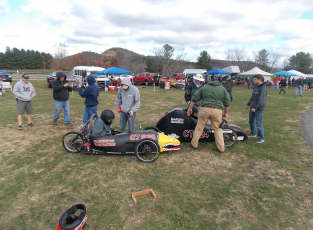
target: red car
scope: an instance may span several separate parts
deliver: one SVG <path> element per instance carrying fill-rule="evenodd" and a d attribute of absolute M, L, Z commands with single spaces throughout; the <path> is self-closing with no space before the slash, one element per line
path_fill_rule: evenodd
<path fill-rule="evenodd" d="M 135 85 L 138 84 L 144 84 L 146 85 L 151 84 L 155 82 L 158 83 L 158 79 L 156 79 L 155 74 L 147 72 L 142 72 L 144 73 L 140 73 L 134 76 L 133 79 L 132 79 Z"/>
<path fill-rule="evenodd" d="M 52 84 L 53 80 L 57 79 L 56 73 L 60 72 L 64 73 L 67 77 L 66 78 L 67 81 L 72 84 L 73 87 L 77 88 L 78 84 L 78 80 L 72 75 L 72 72 L 64 71 L 54 71 L 51 75 L 47 75 L 47 84 L 48 88 L 52 88 Z"/>
<path fill-rule="evenodd" d="M 174 73 L 165 78 L 162 79 L 167 80 L 169 80 L 170 81 L 172 86 L 175 86 L 177 84 L 185 84 L 185 80 L 186 76 L 182 73 Z"/>

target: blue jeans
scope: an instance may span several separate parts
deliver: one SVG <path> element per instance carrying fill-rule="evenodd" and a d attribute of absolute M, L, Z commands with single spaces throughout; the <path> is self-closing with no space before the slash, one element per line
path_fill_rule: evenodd
<path fill-rule="evenodd" d="M 258 139 L 263 140 L 264 140 L 264 130 L 262 122 L 262 119 L 264 111 L 260 112 L 259 111 L 253 112 L 250 109 L 249 117 L 249 121 L 251 129 L 251 135 L 256 135 L 256 125 L 258 129 L 257 137 L 258 135 Z"/>
<path fill-rule="evenodd" d="M 69 100 L 65 101 L 60 101 L 54 100 L 55 106 L 55 112 L 53 117 L 53 121 L 57 121 L 62 110 L 62 107 L 64 110 L 64 120 L 65 124 L 70 124 L 70 115 Z"/>
<path fill-rule="evenodd" d="M 278 89 L 278 83 L 274 83 L 273 86 L 272 90 L 274 90 L 276 88 L 277 91 Z"/>
<path fill-rule="evenodd" d="M 301 86 L 296 86 L 295 96 L 296 94 L 297 96 L 298 88 L 300 90 L 299 94 L 301 97 L 302 93 L 302 86 L 300 85 Z"/>
<path fill-rule="evenodd" d="M 120 117 L 120 125 L 121 127 L 120 132 L 125 132 L 127 120 L 128 122 L 128 127 L 129 131 L 134 131 L 134 125 L 136 116 L 136 112 L 133 113 L 133 116 L 129 116 L 131 115 L 128 113 L 121 112 Z"/>
<path fill-rule="evenodd" d="M 230 96 L 231 102 L 233 101 L 232 90 L 228 91 L 226 92 L 228 92 Z"/>
<path fill-rule="evenodd" d="M 85 107 L 83 117 L 83 125 L 85 125 L 88 121 L 91 115 L 94 114 L 98 115 L 97 112 L 97 105 L 92 107 L 86 106 Z"/>

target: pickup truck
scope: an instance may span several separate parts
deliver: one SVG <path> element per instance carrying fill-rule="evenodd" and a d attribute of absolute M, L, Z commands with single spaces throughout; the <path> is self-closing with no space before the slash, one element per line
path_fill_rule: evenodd
<path fill-rule="evenodd" d="M 133 79 L 132 79 L 135 85 L 138 84 L 143 84 L 147 85 L 149 84 L 158 83 L 159 80 L 158 75 L 157 77 L 154 73 L 144 72 L 142 73 L 140 73 L 134 76 Z"/>

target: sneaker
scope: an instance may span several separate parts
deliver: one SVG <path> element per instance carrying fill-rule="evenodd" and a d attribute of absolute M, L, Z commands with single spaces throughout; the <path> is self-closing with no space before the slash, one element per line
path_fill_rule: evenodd
<path fill-rule="evenodd" d="M 57 121 L 53 121 L 53 125 L 57 125 Z"/>
<path fill-rule="evenodd" d="M 32 124 L 34 123 L 29 123 L 28 126 L 33 127 L 37 125 Z"/>
<path fill-rule="evenodd" d="M 254 143 L 263 143 L 264 141 L 265 140 L 259 139 Z"/>
<path fill-rule="evenodd" d="M 249 134 L 246 136 L 251 137 L 256 137 L 256 135 Z"/>
<path fill-rule="evenodd" d="M 22 125 L 19 125 L 18 128 L 18 130 L 22 130 Z"/>
<path fill-rule="evenodd" d="M 72 123 L 67 123 L 69 124 L 65 124 L 65 126 L 70 127 L 74 127 L 70 124 Z"/>

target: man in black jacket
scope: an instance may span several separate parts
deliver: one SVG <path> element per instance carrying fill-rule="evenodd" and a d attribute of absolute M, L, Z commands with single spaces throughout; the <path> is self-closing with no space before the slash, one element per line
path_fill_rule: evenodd
<path fill-rule="evenodd" d="M 185 99 L 188 105 L 187 111 L 189 107 L 189 105 L 193 96 L 198 90 L 199 89 L 203 86 L 203 83 L 205 80 L 202 74 L 196 74 L 193 78 L 193 82 L 190 83 L 187 87 L 185 91 Z M 200 107 L 201 103 L 201 101 L 198 102 L 194 104 L 198 107 Z M 197 112 L 196 111 L 194 115 L 197 116 Z"/>
<path fill-rule="evenodd" d="M 286 79 L 284 79 L 284 76 L 281 76 L 280 85 L 280 90 L 279 94 L 281 94 L 282 90 L 283 91 L 285 95 L 286 93 L 284 89 L 287 85 Z"/>
<path fill-rule="evenodd" d="M 265 84 L 263 83 L 264 77 L 259 74 L 254 76 L 254 80 L 255 86 L 253 90 L 252 96 L 247 104 L 246 109 L 248 109 L 250 105 L 249 120 L 251 131 L 249 135 L 248 133 L 248 137 L 256 137 L 256 125 L 258 128 L 258 139 L 255 143 L 263 143 L 264 141 L 264 130 L 262 122 L 262 119 L 266 104 L 267 88 Z"/>
<path fill-rule="evenodd" d="M 72 91 L 72 85 L 66 80 L 66 76 L 63 72 L 58 72 L 57 75 L 57 79 L 55 79 L 52 83 L 53 91 L 53 95 L 55 106 L 55 112 L 53 118 L 53 124 L 57 126 L 57 121 L 62 110 L 62 107 L 64 110 L 64 119 L 65 125 L 69 127 L 73 127 L 70 122 L 70 118 L 69 97 L 69 91 Z"/>

